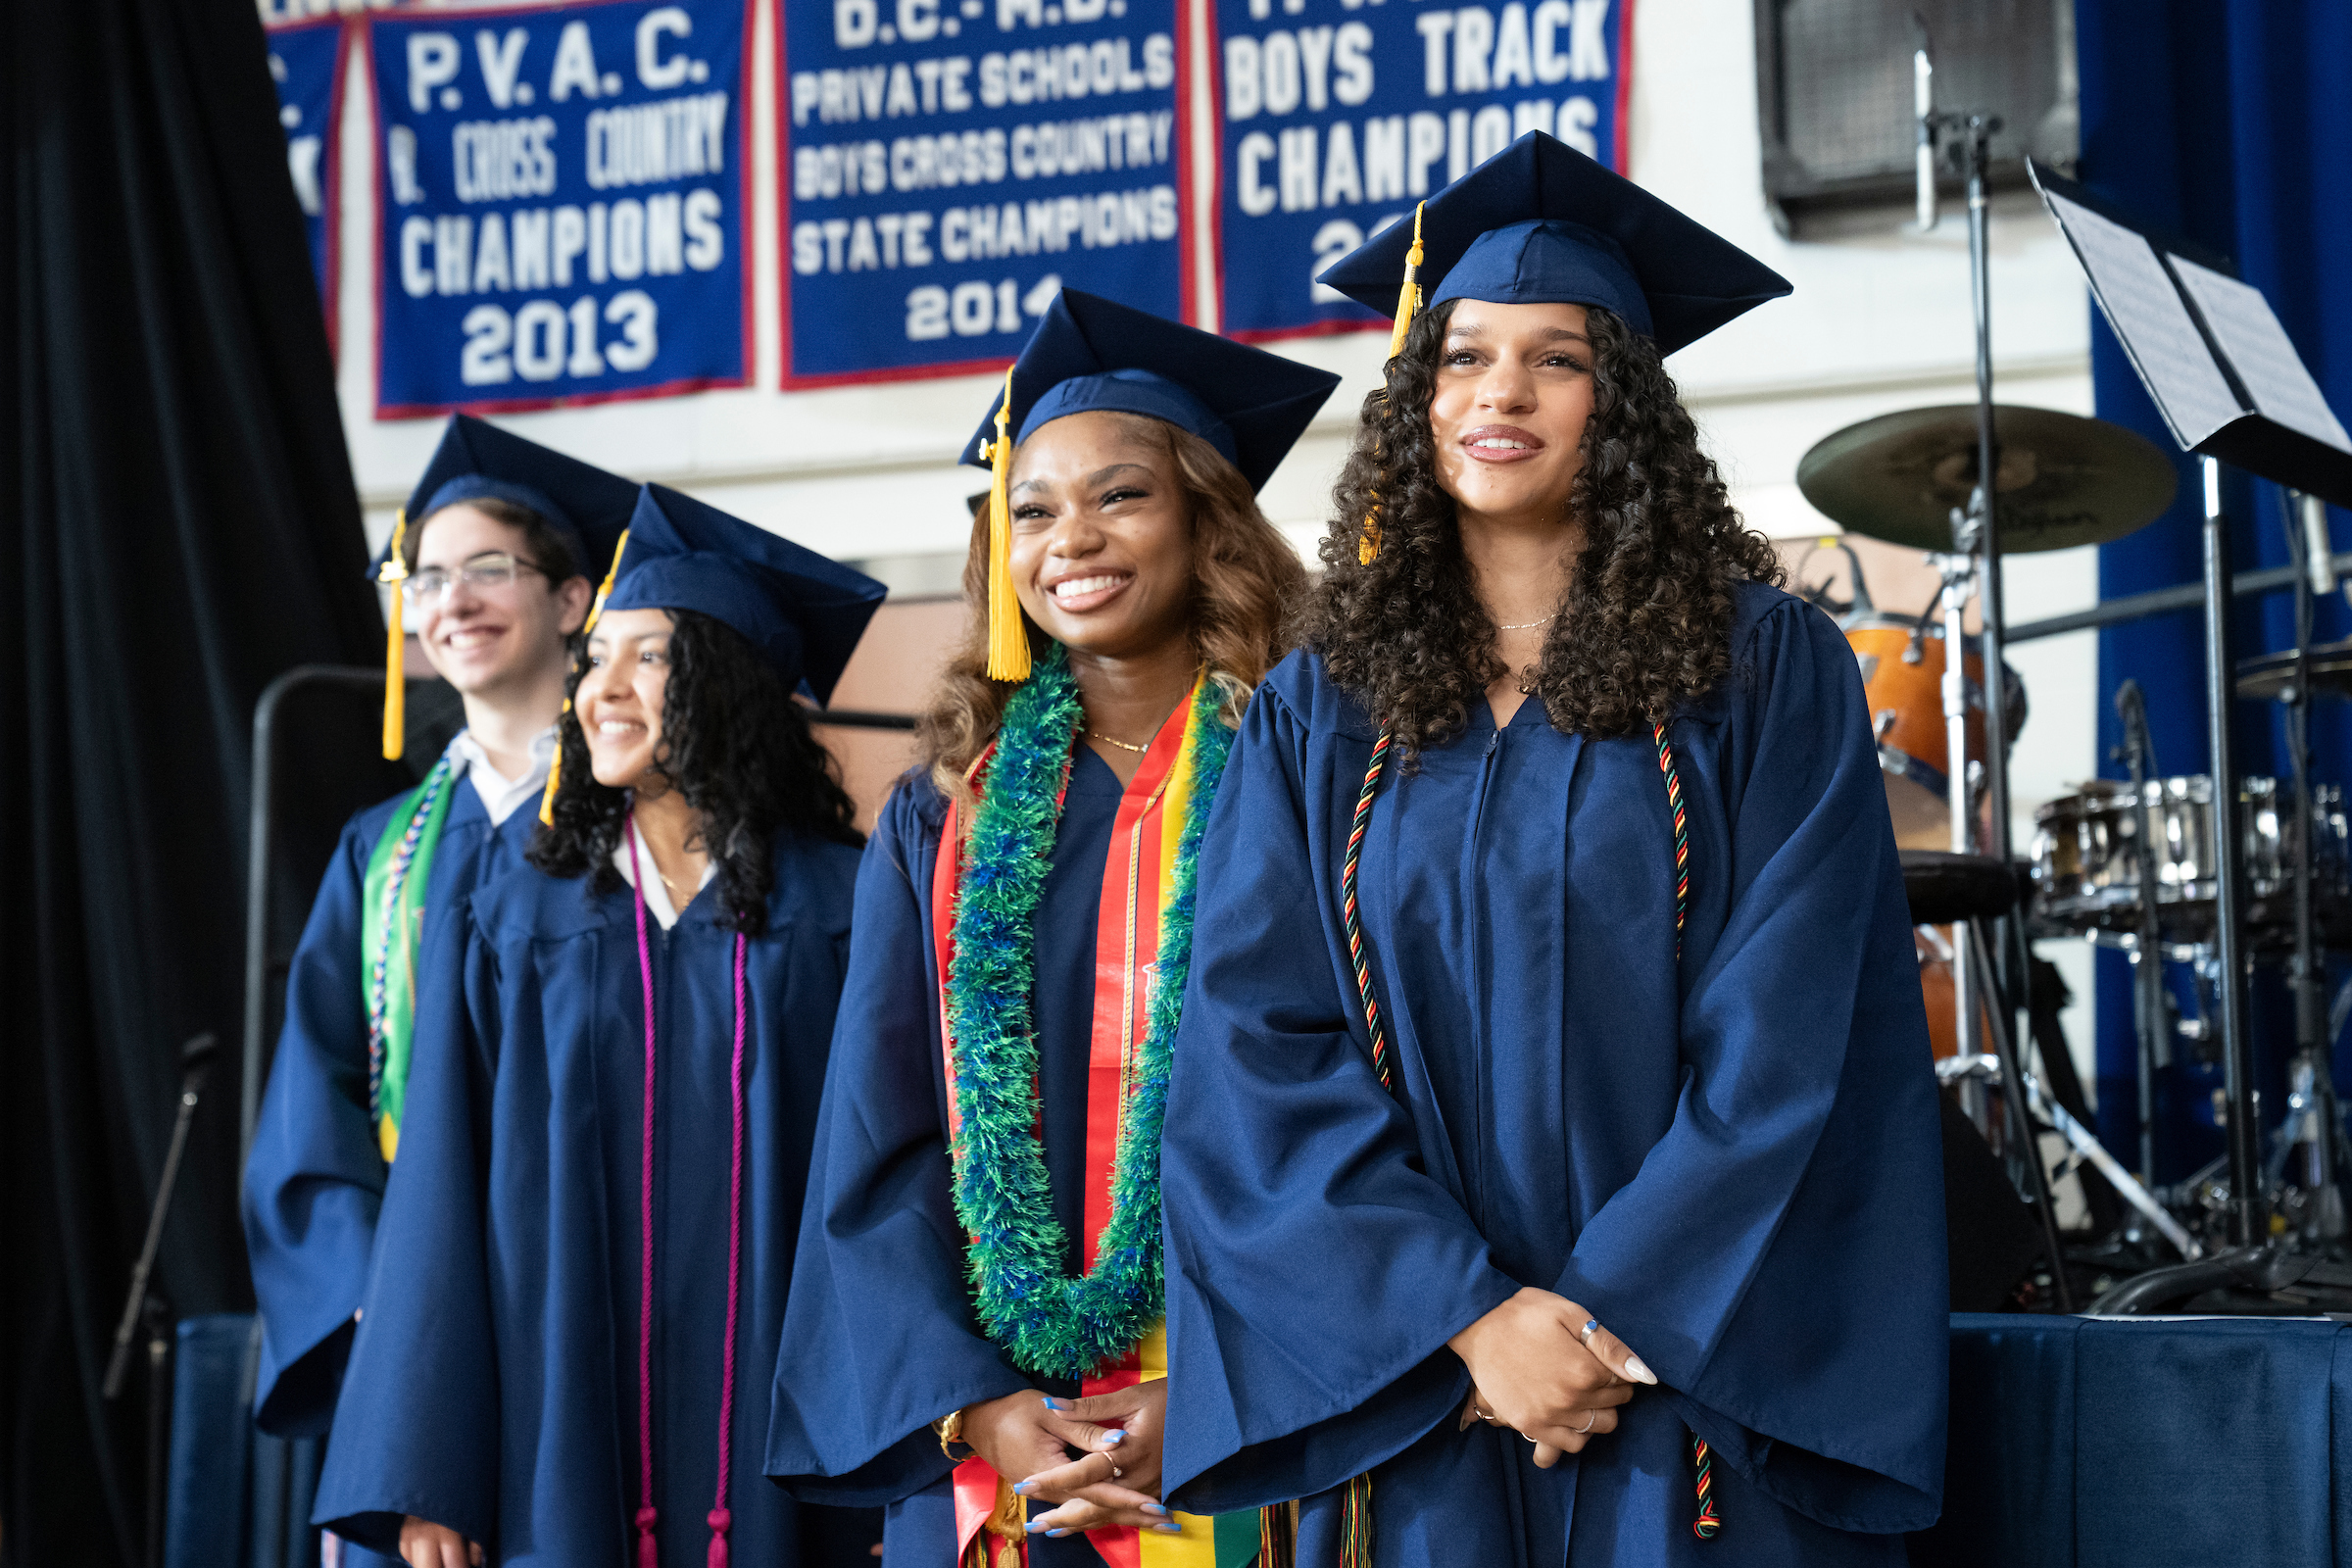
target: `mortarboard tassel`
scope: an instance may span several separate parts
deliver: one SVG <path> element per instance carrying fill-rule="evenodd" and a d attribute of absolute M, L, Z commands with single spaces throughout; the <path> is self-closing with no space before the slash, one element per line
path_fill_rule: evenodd
<path fill-rule="evenodd" d="M 1417 279 L 1418 270 L 1424 259 L 1422 224 L 1426 202 L 1416 205 L 1413 241 L 1406 257 L 1404 275 L 1400 287 L 1388 358 L 1394 360 L 1401 351 L 1414 317 L 1420 307 L 1421 297 Z M 1370 565 L 1377 558 L 1382 542 L 1376 507 L 1366 517 L 1358 545 L 1359 564 Z"/>
<path fill-rule="evenodd" d="M 1422 216 L 1427 204 L 1423 202 L 1416 206 L 1413 243 L 1408 252 L 1396 314 L 1389 358 L 1393 359 L 1400 353 L 1413 318 L 1420 307 L 1421 299 L 1417 279 L 1418 270 L 1424 259 L 1422 236 Z"/>
<path fill-rule="evenodd" d="M 406 516 L 404 509 L 398 512 L 386 561 L 379 569 L 379 582 L 391 588 L 390 602 L 387 613 L 386 683 L 382 713 L 382 756 L 389 760 L 400 760 L 405 751 L 405 640 L 403 586 L 409 574 L 404 556 Z"/>
<path fill-rule="evenodd" d="M 992 474 L 988 551 L 988 649 L 986 674 L 990 679 L 1015 682 L 1027 679 L 1031 671 L 1031 659 L 1021 612 L 1013 589 L 1009 557 L 1010 530 L 1008 485 L 1012 443 L 1009 428 L 1009 412 L 1012 393 L 1012 369 L 1007 368 L 1004 397 L 996 416 L 997 438 L 984 446 L 983 455 L 991 461 Z"/>
<path fill-rule="evenodd" d="M 592 632 L 613 587 L 629 535 L 625 528 L 616 543 L 607 575 L 598 589 L 581 630 L 583 640 Z M 562 753 L 560 733 L 558 743 L 550 760 L 548 777 L 538 817 L 543 825 L 553 826 L 553 805 L 559 788 Z M 571 702 L 567 697 L 562 711 L 567 715 L 573 710 Z"/>

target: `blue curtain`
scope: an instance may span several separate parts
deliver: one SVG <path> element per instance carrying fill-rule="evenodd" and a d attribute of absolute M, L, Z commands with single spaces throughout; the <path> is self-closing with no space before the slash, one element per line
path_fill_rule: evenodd
<path fill-rule="evenodd" d="M 2267 297 L 2340 416 L 2352 416 L 2352 99 L 2343 73 L 2352 56 L 2352 7 L 2341 0 L 2076 0 L 2082 84 L 2083 180 L 2130 213 L 2233 259 L 2243 278 Z M 2145 690 L 2161 769 L 2170 775 L 2205 771 L 2210 751 L 2202 712 L 2203 635 L 2191 611 L 2108 628 L 2100 636 L 2100 758 L 2109 777 L 2120 733 L 2111 699 L 2121 680 L 2134 676 Z M 2162 519 L 2100 552 L 2100 594 L 2108 599 L 2197 578 L 2202 486 L 2191 459 L 2181 458 L 2179 501 Z M 2120 955 L 2101 955 L 2098 989 L 2098 1116 L 2100 1135 L 2129 1163 L 2138 1148 L 2129 969 Z M 2160 1086 L 2156 1121 L 2159 1180 L 2177 1180 L 2222 1152 L 2212 1097 L 2222 1078 L 2186 1050 Z M 2122 351 L 2093 310 L 2092 364 L 2097 413 L 2173 450 L 2174 444 Z M 2281 499 L 2275 487 L 2233 475 L 2226 487 L 2235 565 L 2241 570 L 2288 560 Z M 2292 1049 L 2292 1017 L 2275 972 L 2256 984 L 2252 1018 L 2268 1123 L 2282 1108 L 2281 1060 Z M 2237 705 L 2236 760 L 2243 773 L 2287 773 L 2282 715 L 2263 705 Z M 2278 594 L 2240 604 L 2231 627 L 2237 657 L 2293 645 L 2292 597 Z M 2314 708 L 2313 776 L 2321 782 L 2352 780 L 2352 714 L 2342 703 Z M 2352 635 L 2352 615 L 2339 596 L 2319 604 L 2315 635 L 2322 642 Z M 2338 550 L 2352 545 L 2346 517 L 2330 515 Z"/>

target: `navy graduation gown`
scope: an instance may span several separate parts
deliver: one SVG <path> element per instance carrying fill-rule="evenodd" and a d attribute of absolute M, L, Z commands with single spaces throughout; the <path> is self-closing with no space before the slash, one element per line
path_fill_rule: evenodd
<path fill-rule="evenodd" d="M 481 889 L 444 928 L 435 960 L 463 973 L 420 1010 L 407 1131 L 382 1211 L 377 1256 L 317 1501 L 316 1519 L 368 1545 L 391 1547 L 406 1513 L 446 1525 L 486 1545 L 491 1563 L 568 1568 L 634 1561 L 632 1519 L 638 1504 L 640 1217 L 645 1019 L 632 890 L 595 896 L 590 878 L 556 879 L 526 867 Z M 760 1477 L 758 1461 L 814 1121 L 846 953 L 857 851 L 779 833 L 766 932 L 748 943 L 742 1256 L 728 1492 L 733 1561 L 771 1568 L 821 1560 L 840 1520 L 810 1520 Z M 660 1556 L 666 1568 L 702 1568 L 715 1495 L 727 1299 L 734 933 L 717 925 L 715 898 L 697 898 L 667 933 L 648 915 L 657 1036 L 652 1406 Z"/>
<path fill-rule="evenodd" d="M 887 1504 L 884 1568 L 944 1568 L 956 1555 L 951 1468 L 929 1424 L 953 1410 L 1033 1387 L 1075 1396 L 1077 1384 L 1022 1372 L 977 1324 L 967 1285 L 964 1234 L 953 1211 L 931 890 L 946 803 L 926 778 L 910 773 L 887 802 L 859 870 L 855 932 L 809 1190 L 809 1204 L 776 1376 L 765 1469 L 798 1496 L 819 1502 Z M 1071 1246 L 1063 1266 L 1076 1272 L 1083 1217 L 1087 1095 L 1101 887 L 1122 791 L 1115 772 L 1088 748 L 1079 747 L 1038 911 L 1035 961 L 1043 1144 L 1056 1215 Z M 1028 1542 L 1036 1568 L 1102 1562 L 1082 1536 Z"/>
<path fill-rule="evenodd" d="M 287 975 L 284 1021 L 247 1164 L 242 1205 L 254 1285 L 265 1330 L 254 1410 L 261 1428 L 286 1438 L 325 1434 L 350 1346 L 350 1329 L 366 1284 L 386 1173 L 369 1108 L 366 985 L 361 948 L 363 891 L 367 868 L 405 793 L 358 812 L 344 827 Z M 477 887 L 519 865 L 537 821 L 526 807 L 493 827 L 477 791 L 461 776 L 429 869 L 422 958 L 444 917 Z"/>
<path fill-rule="evenodd" d="M 1396 1099 L 1374 1076 L 1341 924 L 1339 869 L 1374 729 L 1309 655 L 1286 660 L 1250 705 L 1202 850 L 1198 933 L 1162 1144 L 1171 1371 L 1168 1489 L 1174 1505 L 1202 1512 L 1304 1496 L 1299 1562 L 1334 1562 L 1340 1485 L 1371 1469 L 1379 1562 L 1577 1565 L 1899 1563 L 1899 1532 L 1929 1525 L 1938 1512 L 1945 1412 L 1946 1300 L 1937 1111 L 1905 902 L 1860 682 L 1850 651 L 1825 615 L 1775 589 L 1740 589 L 1730 675 L 1669 726 L 1690 824 L 1691 891 L 1677 963 L 1672 821 L 1651 736 L 1595 741 L 1558 733 L 1533 699 L 1499 731 L 1482 702 L 1466 732 L 1383 780 L 1360 862 L 1361 918 L 1396 1061 Z M 1546 1473 L 1515 1432 L 1455 1426 L 1470 1382 L 1446 1341 L 1525 1285 L 1552 1290 L 1588 1307 L 1656 1371 L 1661 1387 L 1637 1389 L 1619 1429 Z M 1697 1541 L 1688 1424 L 1713 1445 L 1721 1536 Z"/>

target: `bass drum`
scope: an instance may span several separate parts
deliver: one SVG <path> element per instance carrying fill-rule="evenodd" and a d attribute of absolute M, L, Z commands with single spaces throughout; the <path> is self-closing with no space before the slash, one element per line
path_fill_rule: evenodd
<path fill-rule="evenodd" d="M 1950 849 L 1948 730 L 1942 709 L 1941 683 L 1946 664 L 1941 624 L 1915 617 L 1873 611 L 1847 618 L 1843 629 L 1857 661 L 1876 736 L 1890 814 L 1899 848 Z M 1983 684 L 1984 662 L 1975 638 L 1961 662 L 1967 710 L 1966 736 L 1969 757 L 1981 761 L 1986 757 Z M 2027 717 L 2027 695 L 2015 669 L 2004 667 L 2004 724 L 2007 742 L 2013 745 Z M 1917 639 L 1917 662 L 1908 658 Z"/>

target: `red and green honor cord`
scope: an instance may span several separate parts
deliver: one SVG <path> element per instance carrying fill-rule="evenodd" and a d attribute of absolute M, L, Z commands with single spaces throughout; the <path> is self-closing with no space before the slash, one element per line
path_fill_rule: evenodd
<path fill-rule="evenodd" d="M 446 822 L 456 769 L 446 753 L 415 790 L 401 800 L 371 856 L 364 880 L 361 941 L 368 1023 L 369 1110 L 380 1150 L 387 1162 L 395 1156 L 415 1031 L 416 960 L 421 937 L 432 859 Z"/>

